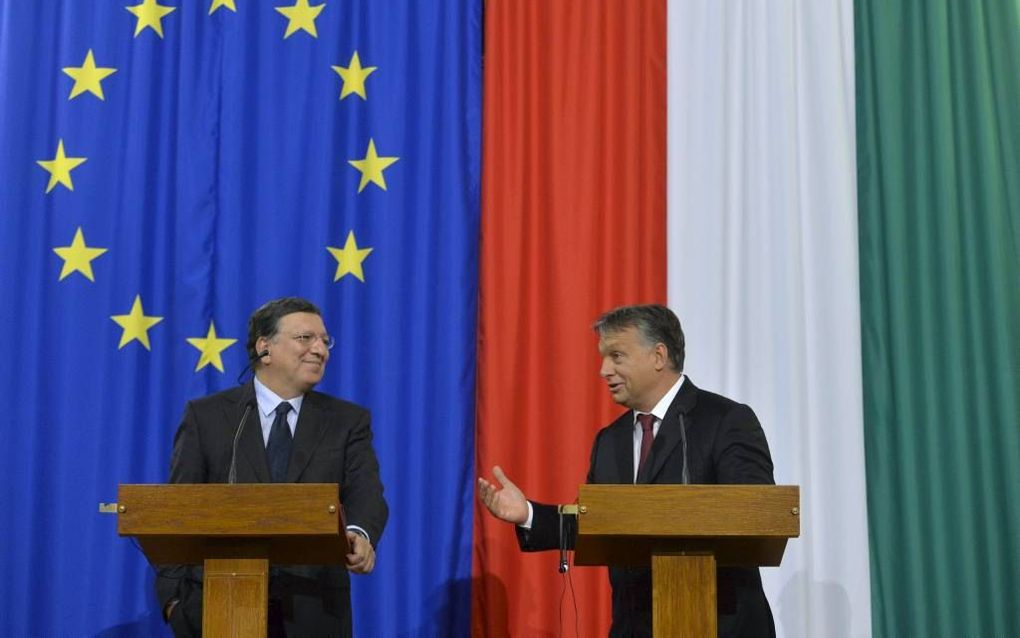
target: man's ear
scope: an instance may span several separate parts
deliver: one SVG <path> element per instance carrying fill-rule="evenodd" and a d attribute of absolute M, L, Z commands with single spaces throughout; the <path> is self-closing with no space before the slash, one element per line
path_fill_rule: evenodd
<path fill-rule="evenodd" d="M 669 356 L 668 349 L 665 344 L 658 342 L 654 348 L 656 356 L 655 366 L 657 371 L 660 371 L 669 366 Z"/>

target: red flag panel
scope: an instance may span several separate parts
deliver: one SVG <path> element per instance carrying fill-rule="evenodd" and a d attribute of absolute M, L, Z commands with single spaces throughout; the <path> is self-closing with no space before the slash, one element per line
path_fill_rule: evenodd
<path fill-rule="evenodd" d="M 484 477 L 498 463 L 533 501 L 571 503 L 586 474 L 593 434 L 620 413 L 598 375 L 597 339 L 590 326 L 600 313 L 619 304 L 666 302 L 666 7 L 665 0 L 489 0 L 486 4 L 485 45 L 482 242 L 478 363 L 477 468 Z M 555 553 L 522 554 L 511 526 L 492 518 L 476 501 L 473 567 L 472 633 L 479 636 L 574 635 L 575 619 L 569 591 L 559 612 L 564 582 Z M 606 635 L 610 619 L 609 585 L 604 567 L 572 569 L 580 636 Z"/>

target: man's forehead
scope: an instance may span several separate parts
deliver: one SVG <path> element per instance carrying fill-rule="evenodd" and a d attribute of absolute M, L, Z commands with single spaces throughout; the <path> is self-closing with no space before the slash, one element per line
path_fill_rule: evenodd
<path fill-rule="evenodd" d="M 637 341 L 637 333 L 634 327 L 629 326 L 621 329 L 605 332 L 600 335 L 599 344 L 599 349 L 604 350 L 611 348 L 629 344 Z"/>
<path fill-rule="evenodd" d="M 305 312 L 295 312 L 283 316 L 280 320 L 279 325 L 280 329 L 286 328 L 287 329 L 310 330 L 319 331 L 324 330 L 324 324 L 321 317 L 317 314 Z"/>

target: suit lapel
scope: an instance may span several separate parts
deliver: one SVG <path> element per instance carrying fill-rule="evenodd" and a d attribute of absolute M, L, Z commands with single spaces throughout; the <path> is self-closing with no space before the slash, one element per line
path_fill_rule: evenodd
<path fill-rule="evenodd" d="M 326 422 L 324 414 L 316 395 L 310 393 L 305 396 L 298 419 L 286 478 L 286 482 L 297 482 L 326 431 Z"/>
<path fill-rule="evenodd" d="M 695 407 L 697 400 L 697 389 L 687 377 L 667 411 L 651 449 L 648 461 L 642 469 L 637 478 L 637 483 L 652 483 L 663 468 L 670 457 L 681 443 L 682 439 L 681 429 L 689 419 L 685 418 L 681 419 L 681 415 L 685 416 Z"/>
<path fill-rule="evenodd" d="M 239 424 L 243 416 L 246 405 L 251 405 L 251 409 L 245 419 L 244 429 L 238 442 L 239 474 L 242 461 L 247 463 L 254 475 L 255 482 L 271 482 L 271 477 L 265 450 L 265 444 L 263 440 L 259 409 L 255 399 L 253 382 L 249 381 L 242 391 L 241 401 L 236 405 L 230 422 Z"/>
<path fill-rule="evenodd" d="M 617 483 L 628 484 L 633 482 L 634 472 L 634 457 L 633 434 L 634 412 L 629 409 L 616 423 L 619 427 L 611 428 L 607 434 L 612 437 L 611 445 L 615 452 L 615 461 L 619 477 Z"/>

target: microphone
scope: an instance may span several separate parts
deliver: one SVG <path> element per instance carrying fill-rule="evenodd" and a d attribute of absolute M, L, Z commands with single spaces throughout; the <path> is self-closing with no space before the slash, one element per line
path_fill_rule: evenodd
<path fill-rule="evenodd" d="M 569 564 L 567 555 L 569 540 L 565 531 L 565 524 L 564 515 L 572 515 L 576 517 L 579 509 L 577 504 L 562 504 L 557 506 L 559 526 L 559 563 L 558 572 L 565 575 L 569 570 Z"/>
<path fill-rule="evenodd" d="M 236 484 L 236 467 L 238 443 L 245 424 L 252 407 L 252 400 L 249 399 L 246 403 L 242 417 L 238 425 L 233 439 L 231 455 L 231 460 L 228 477 L 228 484 Z"/>
<path fill-rule="evenodd" d="M 566 552 L 566 544 L 564 536 L 564 524 L 562 508 L 560 508 L 558 513 L 559 521 L 559 565 L 558 570 L 560 574 L 565 574 L 569 570 Z"/>

